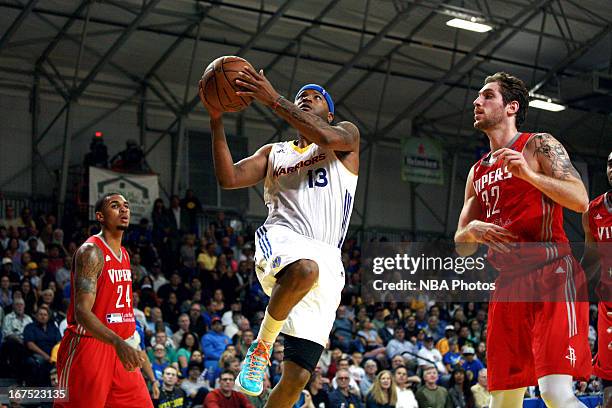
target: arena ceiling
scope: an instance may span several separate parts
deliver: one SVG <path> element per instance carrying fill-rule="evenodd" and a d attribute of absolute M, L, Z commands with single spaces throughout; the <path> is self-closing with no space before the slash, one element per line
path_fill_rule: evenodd
<path fill-rule="evenodd" d="M 265 72 L 280 92 L 290 95 L 303 83 L 318 82 L 326 86 L 337 102 L 338 116 L 356 122 L 364 135 L 364 144 L 371 141 L 395 143 L 401 136 L 414 132 L 448 140 L 448 146 L 464 146 L 477 140 L 471 125 L 471 103 L 485 76 L 496 71 L 508 71 L 524 78 L 533 92 L 557 99 L 569 108 L 559 114 L 531 108 L 525 128 L 546 130 L 562 138 L 572 152 L 588 160 L 598 160 L 612 150 L 611 125 L 608 118 L 612 110 L 612 2 L 605 0 L 222 0 L 206 1 L 184 0 L 0 0 L 0 88 L 31 89 L 37 77 L 41 92 L 63 98 L 66 106 L 80 100 L 101 100 L 121 106 L 144 100 L 147 105 L 171 112 L 177 119 L 168 123 L 170 132 L 185 115 L 203 114 L 196 95 L 196 81 L 209 61 L 221 55 L 240 55 Z M 478 33 L 452 28 L 444 23 L 455 16 L 475 16 L 493 27 L 490 32 Z M 269 124 L 271 131 L 283 131 L 283 125 L 263 107 L 246 111 L 246 119 Z"/>

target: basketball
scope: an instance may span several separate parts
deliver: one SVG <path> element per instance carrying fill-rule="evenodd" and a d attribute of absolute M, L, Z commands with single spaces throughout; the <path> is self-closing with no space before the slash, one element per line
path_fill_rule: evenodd
<path fill-rule="evenodd" d="M 238 78 L 238 74 L 246 64 L 252 68 L 250 63 L 241 57 L 233 56 L 224 56 L 216 59 L 208 65 L 199 84 L 199 94 L 202 101 L 223 112 L 237 112 L 242 110 L 248 106 L 253 100 L 251 97 L 239 96 L 234 93 L 240 89 L 234 81 Z"/>

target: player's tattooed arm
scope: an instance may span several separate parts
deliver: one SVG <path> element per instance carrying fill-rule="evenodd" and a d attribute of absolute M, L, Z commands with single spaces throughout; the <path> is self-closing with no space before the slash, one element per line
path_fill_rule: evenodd
<path fill-rule="evenodd" d="M 535 145 L 533 154 L 538 160 L 546 172 L 555 178 L 562 180 L 566 180 L 573 177 L 580 180 L 580 175 L 573 165 L 566 150 L 560 142 L 551 135 L 546 133 L 541 133 L 534 136 L 531 142 Z"/>
<path fill-rule="evenodd" d="M 95 296 L 98 278 L 101 274 L 104 262 L 102 251 L 94 244 L 84 244 L 78 251 L 76 259 L 76 280 L 75 287 L 77 292 L 91 293 Z"/>
<path fill-rule="evenodd" d="M 278 106 L 275 109 L 276 113 L 288 122 L 304 136 L 318 145 L 337 151 L 355 151 L 359 145 L 359 130 L 354 124 L 346 121 L 333 125 L 315 114 L 303 111 L 293 103 L 282 97 L 278 102 Z"/>
<path fill-rule="evenodd" d="M 536 134 L 525 147 L 525 155 L 532 154 L 539 167 L 539 171 L 530 173 L 529 182 L 557 203 L 567 208 L 580 213 L 586 212 L 588 205 L 588 194 L 578 172 L 573 166 L 566 150 L 561 143 L 551 135 L 546 133 Z"/>

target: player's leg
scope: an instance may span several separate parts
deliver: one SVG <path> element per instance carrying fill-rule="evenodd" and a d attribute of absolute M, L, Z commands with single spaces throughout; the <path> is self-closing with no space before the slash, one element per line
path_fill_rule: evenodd
<path fill-rule="evenodd" d="M 586 408 L 586 405 L 580 402 L 573 392 L 572 382 L 573 380 L 571 375 L 561 375 L 553 374 L 538 379 L 538 384 L 540 388 L 541 396 L 548 408 Z"/>
<path fill-rule="evenodd" d="M 301 259 L 288 265 L 276 275 L 276 282 L 272 290 L 269 303 L 256 340 L 251 346 L 247 353 L 242 369 L 236 381 L 241 391 L 249 395 L 257 396 L 262 392 L 264 371 L 269 363 L 272 345 L 278 336 L 289 314 L 295 305 L 312 289 L 319 277 L 319 269 L 317 263 L 311 260 Z"/>
<path fill-rule="evenodd" d="M 106 405 L 107 408 L 128 408 L 133 407 L 154 408 L 143 376 L 140 369 L 129 372 L 125 369 L 117 359 L 117 364 L 113 381 Z"/>
<path fill-rule="evenodd" d="M 282 375 L 279 382 L 272 391 L 265 407 L 268 408 L 291 408 L 299 398 L 300 394 L 310 379 L 311 373 L 307 370 L 290 361 L 284 361 L 282 364 Z"/>
<path fill-rule="evenodd" d="M 302 391 L 307 383 L 319 360 L 324 348 L 319 344 L 312 341 L 284 334 L 285 338 L 281 380 L 274 388 L 267 403 L 266 407 L 275 408 L 292 407 L 298 399 Z"/>
<path fill-rule="evenodd" d="M 526 387 L 515 389 L 510 390 L 496 391 L 491 392 L 492 399 L 491 400 L 491 408 L 519 408 L 523 407 L 523 403 Z"/>
<path fill-rule="evenodd" d="M 113 372 L 113 363 L 116 353 L 112 347 L 92 338 L 77 336 L 69 333 L 63 338 L 58 355 L 58 374 L 59 388 L 68 389 L 67 401 L 58 401 L 54 403 L 54 407 L 59 408 L 85 407 L 92 408 L 104 408 L 112 380 Z"/>

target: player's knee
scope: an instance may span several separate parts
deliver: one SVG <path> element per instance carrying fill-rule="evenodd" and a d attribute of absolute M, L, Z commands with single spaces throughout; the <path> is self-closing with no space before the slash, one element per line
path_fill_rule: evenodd
<path fill-rule="evenodd" d="M 286 276 L 296 291 L 308 291 L 316 283 L 319 277 L 319 270 L 316 262 L 309 260 L 299 260 L 292 265 Z"/>

